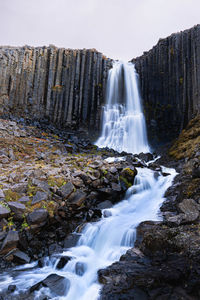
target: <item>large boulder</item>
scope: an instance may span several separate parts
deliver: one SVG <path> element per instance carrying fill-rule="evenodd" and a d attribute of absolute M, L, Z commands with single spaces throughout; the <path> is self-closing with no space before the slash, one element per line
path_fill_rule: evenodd
<path fill-rule="evenodd" d="M 48 194 L 46 192 L 38 191 L 37 191 L 35 195 L 34 197 L 33 195 L 32 205 L 33 205 L 42 201 L 46 201 L 48 198 Z"/>
<path fill-rule="evenodd" d="M 79 207 L 83 204 L 86 199 L 87 194 L 84 192 L 80 190 L 78 190 L 72 194 L 68 199 L 68 203 L 71 205 L 73 205 Z"/>
<path fill-rule="evenodd" d="M 185 223 L 189 222 L 193 222 L 197 220 L 199 216 L 199 205 L 192 199 L 185 199 L 180 203 L 179 202 L 178 206 L 181 212 L 184 214 L 183 217 Z"/>

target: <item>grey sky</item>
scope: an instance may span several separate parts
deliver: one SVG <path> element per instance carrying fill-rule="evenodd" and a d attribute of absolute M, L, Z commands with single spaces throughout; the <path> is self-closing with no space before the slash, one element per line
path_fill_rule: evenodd
<path fill-rule="evenodd" d="M 111 58 L 128 60 L 139 55 L 148 50 L 157 43 L 158 39 L 165 37 L 175 32 L 189 28 L 196 24 L 200 23 L 200 0 L 0 0 L 0 45 L 12 45 L 17 46 L 26 45 L 40 46 L 52 44 L 60 47 L 71 48 L 95 48 Z"/>

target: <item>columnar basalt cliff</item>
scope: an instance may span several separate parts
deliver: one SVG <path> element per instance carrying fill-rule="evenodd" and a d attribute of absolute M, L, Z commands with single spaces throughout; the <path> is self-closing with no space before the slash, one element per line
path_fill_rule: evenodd
<path fill-rule="evenodd" d="M 74 128 L 72 129 L 82 128 L 98 130 L 100 125 L 101 104 L 103 103 L 107 72 L 112 62 L 94 49 L 88 50 L 75 50 L 59 48 L 50 45 L 49 47 L 41 47 L 35 48 L 27 46 L 18 48 L 12 47 L 0 47 L 0 108 L 2 113 L 12 113 L 30 117 L 38 120 L 45 119 L 59 126 Z"/>
<path fill-rule="evenodd" d="M 149 52 L 145 52 L 142 56 L 132 60 L 135 64 L 141 80 L 141 87 L 145 111 L 150 137 L 154 142 L 172 139 L 178 135 L 183 128 L 187 125 L 188 121 L 194 117 L 200 110 L 200 24 L 190 29 L 179 33 L 173 34 L 167 38 L 159 40 L 158 44 L 152 48 Z"/>

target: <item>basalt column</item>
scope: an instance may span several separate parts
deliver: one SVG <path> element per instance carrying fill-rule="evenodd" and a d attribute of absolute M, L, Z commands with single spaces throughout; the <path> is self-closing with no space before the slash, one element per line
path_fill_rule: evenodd
<path fill-rule="evenodd" d="M 133 61 L 140 76 L 142 96 L 144 101 L 144 108 L 151 141 L 158 142 L 169 140 L 177 136 L 181 130 L 185 127 L 190 119 L 200 112 L 200 24 L 190 29 L 170 36 L 165 39 L 159 40 L 158 44 L 149 51 L 143 54 L 142 56 L 135 59 Z"/>
<path fill-rule="evenodd" d="M 58 126 L 67 127 L 75 129 L 83 128 L 87 130 L 98 131 L 100 126 L 100 121 L 101 107 L 103 103 L 108 69 L 111 67 L 111 61 L 94 49 L 86 50 L 75 50 L 60 48 L 54 46 L 33 48 L 33 47 L 26 46 L 21 48 L 7 47 L 0 47 L 0 113 L 5 115 L 10 114 L 18 115 L 21 117 L 27 117 L 40 120 L 46 119 Z"/>

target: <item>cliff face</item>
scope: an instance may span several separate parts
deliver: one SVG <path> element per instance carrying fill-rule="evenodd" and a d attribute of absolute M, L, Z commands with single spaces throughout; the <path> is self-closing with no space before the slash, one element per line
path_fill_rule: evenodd
<path fill-rule="evenodd" d="M 158 44 L 149 51 L 144 53 L 142 56 L 132 60 L 135 64 L 137 70 L 140 76 L 142 96 L 144 101 L 144 106 L 150 138 L 153 142 L 158 142 L 171 139 L 177 136 L 181 130 L 185 127 L 190 119 L 200 112 L 200 24 L 188 30 L 174 34 L 164 39 L 159 40 Z"/>
<path fill-rule="evenodd" d="M 7 47 L 0 47 L 0 113 L 11 113 L 29 117 L 40 120 L 45 119 L 61 127 L 69 127 L 74 129 L 83 128 L 95 131 L 99 130 L 100 124 L 101 107 L 104 97 L 107 74 L 107 72 L 111 65 L 111 61 L 94 49 L 88 50 L 76 50 L 57 48 L 54 46 L 33 48 L 33 47 L 26 46 L 21 48 Z"/>

